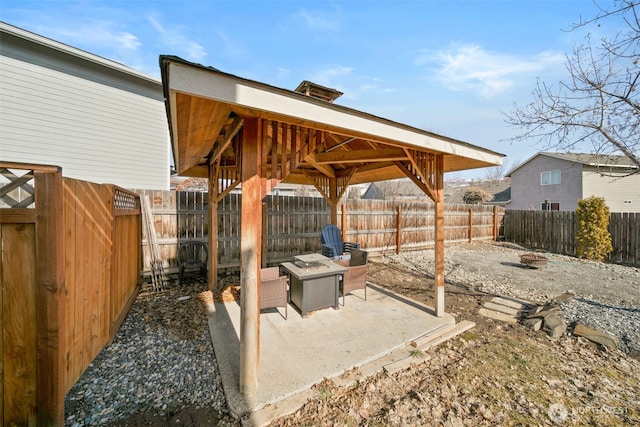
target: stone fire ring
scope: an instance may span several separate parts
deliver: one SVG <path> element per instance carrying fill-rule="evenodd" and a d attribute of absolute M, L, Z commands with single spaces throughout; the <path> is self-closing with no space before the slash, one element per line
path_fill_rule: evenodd
<path fill-rule="evenodd" d="M 547 258 L 542 255 L 534 253 L 528 253 L 520 255 L 521 263 L 529 267 L 536 268 L 547 265 Z"/>

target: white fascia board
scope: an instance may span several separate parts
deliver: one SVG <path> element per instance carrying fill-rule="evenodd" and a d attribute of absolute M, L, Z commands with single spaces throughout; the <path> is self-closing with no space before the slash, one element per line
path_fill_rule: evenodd
<path fill-rule="evenodd" d="M 393 122 L 382 119 L 377 120 L 364 113 L 331 104 L 323 105 L 284 90 L 237 78 L 218 72 L 172 62 L 169 71 L 169 89 L 175 91 L 211 99 L 230 104 L 274 113 L 330 126 L 354 131 L 395 141 L 410 148 L 424 149 L 479 160 L 490 164 L 501 165 L 503 155 L 463 143 L 459 143 L 446 139 L 439 139 L 416 129 L 412 130 L 406 125 L 393 125 Z"/>

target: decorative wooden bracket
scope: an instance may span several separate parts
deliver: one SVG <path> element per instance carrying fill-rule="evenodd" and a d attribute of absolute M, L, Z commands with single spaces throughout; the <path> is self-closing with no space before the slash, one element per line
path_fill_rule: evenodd
<path fill-rule="evenodd" d="M 350 168 L 347 174 L 342 175 L 335 178 L 330 178 L 320 174 L 310 172 L 310 171 L 304 171 L 305 175 L 312 179 L 314 187 L 316 188 L 323 197 L 333 205 L 337 203 L 337 201 L 341 199 L 344 194 L 358 168 Z M 335 188 L 335 194 L 332 194 L 332 188 Z"/>
<path fill-rule="evenodd" d="M 220 141 L 215 144 L 209 160 L 209 164 L 212 164 L 216 161 L 220 159 L 224 152 L 229 146 L 232 142 L 233 139 L 242 127 L 244 121 L 241 117 L 235 116 L 233 122 L 231 126 L 228 130 L 222 137 Z"/>
<path fill-rule="evenodd" d="M 208 167 L 213 168 L 212 179 L 216 180 L 217 184 L 214 188 L 216 189 L 215 201 L 216 203 L 221 200 L 241 183 L 241 176 L 239 170 L 241 163 L 241 150 L 239 150 L 239 142 L 237 138 L 233 138 L 232 144 L 235 155 L 235 160 L 236 164 L 229 166 L 225 164 L 226 157 L 223 155 L 216 158 L 212 157 Z"/>
<path fill-rule="evenodd" d="M 437 201 L 435 189 L 436 175 L 435 154 L 409 149 L 404 149 L 409 160 L 406 164 L 403 162 L 395 162 L 396 166 L 402 170 L 405 174 L 435 202 Z"/>

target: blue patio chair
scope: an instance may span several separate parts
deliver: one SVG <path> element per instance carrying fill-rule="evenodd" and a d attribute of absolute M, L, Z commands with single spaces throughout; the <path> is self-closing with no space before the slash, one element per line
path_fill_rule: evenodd
<path fill-rule="evenodd" d="M 343 242 L 340 229 L 336 225 L 328 224 L 321 229 L 322 251 L 322 255 L 332 258 L 339 256 L 346 252 L 349 252 L 353 249 L 360 249 L 360 244 L 352 242 Z"/>

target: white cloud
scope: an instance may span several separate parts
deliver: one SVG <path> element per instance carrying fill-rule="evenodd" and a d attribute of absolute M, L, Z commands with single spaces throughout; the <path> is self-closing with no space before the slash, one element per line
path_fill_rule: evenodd
<path fill-rule="evenodd" d="M 95 22 L 89 25 L 83 25 L 74 29 L 49 29 L 47 33 L 52 34 L 52 38 L 67 40 L 69 44 L 78 45 L 87 45 L 110 46 L 116 51 L 121 49 L 129 51 L 136 51 L 142 44 L 136 36 L 126 31 L 121 31 L 114 28 L 116 26 L 113 22 L 103 21 L 101 22 Z"/>
<path fill-rule="evenodd" d="M 342 99 L 356 100 L 368 93 L 386 93 L 395 92 L 396 89 L 389 87 L 385 87 L 385 83 L 381 79 L 374 77 L 357 73 L 354 68 L 341 65 L 331 65 L 316 71 L 310 75 L 308 79 L 315 83 L 338 90 L 344 93 Z"/>
<path fill-rule="evenodd" d="M 151 15 L 146 18 L 160 36 L 160 43 L 164 46 L 182 55 L 185 55 L 187 60 L 199 61 L 206 57 L 207 53 L 204 47 L 198 43 L 190 39 L 184 33 L 184 27 L 176 25 L 168 25 L 164 24 L 155 16 Z"/>
<path fill-rule="evenodd" d="M 291 71 L 292 70 L 282 67 L 277 67 L 277 78 L 280 80 L 285 78 L 290 75 Z"/>
<path fill-rule="evenodd" d="M 311 76 L 310 80 L 315 83 L 327 86 L 331 86 L 333 81 L 337 78 L 343 78 L 350 75 L 352 73 L 353 69 L 349 67 L 337 65 L 334 65 L 327 68 L 317 71 Z"/>
<path fill-rule="evenodd" d="M 469 44 L 465 45 L 452 45 L 449 49 L 433 52 L 422 52 L 416 60 L 416 64 L 435 64 L 435 78 L 451 90 L 457 91 L 472 90 L 487 98 L 506 91 L 515 85 L 519 79 L 538 75 L 545 70 L 557 66 L 563 62 L 564 57 L 561 53 L 549 52 L 542 52 L 532 57 L 524 57 L 487 51 L 478 45 Z"/>
<path fill-rule="evenodd" d="M 219 29 L 216 32 L 219 42 L 218 44 L 219 48 L 218 50 L 228 57 L 241 57 L 245 55 L 245 48 L 240 44 L 236 42 L 233 38 L 228 36 L 226 33 Z"/>
<path fill-rule="evenodd" d="M 312 30 L 321 31 L 331 31 L 339 29 L 339 20 L 335 17 L 327 17 L 322 14 L 317 12 L 313 13 L 308 11 L 305 9 L 300 9 L 294 16 L 296 20 L 300 20 L 304 23 L 306 27 Z"/>

